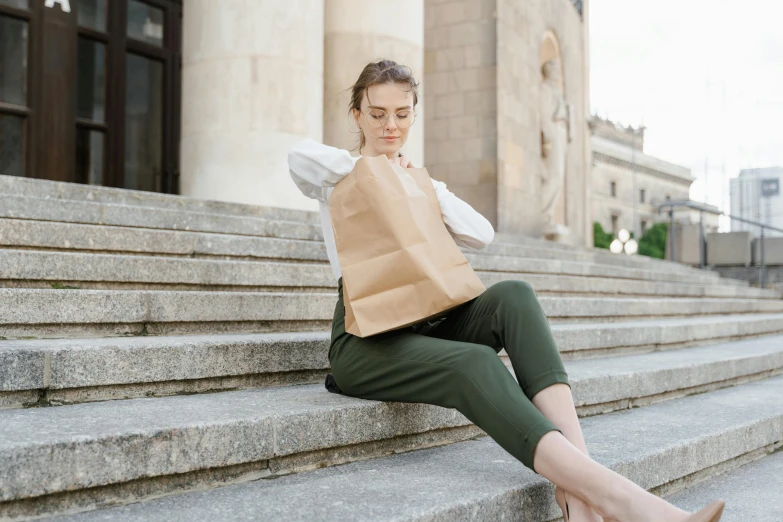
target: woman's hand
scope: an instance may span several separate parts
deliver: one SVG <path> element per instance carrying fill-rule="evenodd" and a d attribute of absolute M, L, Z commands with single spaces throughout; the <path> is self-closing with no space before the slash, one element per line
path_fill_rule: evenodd
<path fill-rule="evenodd" d="M 407 157 L 401 155 L 399 156 L 389 160 L 391 163 L 399 165 L 404 168 L 416 168 L 410 161 Z"/>

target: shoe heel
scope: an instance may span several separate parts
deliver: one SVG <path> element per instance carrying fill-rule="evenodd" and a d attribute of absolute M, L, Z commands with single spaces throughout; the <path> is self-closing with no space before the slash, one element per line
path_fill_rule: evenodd
<path fill-rule="evenodd" d="M 556 502 L 560 508 L 563 515 L 564 522 L 569 522 L 570 514 L 568 509 L 568 505 L 565 499 L 565 493 L 563 489 L 556 486 L 555 489 L 555 498 Z"/>

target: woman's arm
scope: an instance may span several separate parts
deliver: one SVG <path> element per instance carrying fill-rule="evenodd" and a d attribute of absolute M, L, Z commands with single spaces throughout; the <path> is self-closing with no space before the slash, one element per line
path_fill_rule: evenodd
<path fill-rule="evenodd" d="M 350 156 L 349 151 L 322 144 L 312 139 L 306 139 L 292 147 L 288 155 L 289 172 L 293 180 L 304 195 L 311 198 L 325 201 L 325 189 L 335 185 L 352 171 L 358 158 Z M 484 248 L 494 240 L 494 229 L 487 219 L 447 189 L 446 183 L 431 180 L 437 196 L 446 227 L 458 245 L 476 249 Z"/>
<path fill-rule="evenodd" d="M 323 144 L 311 139 L 305 139 L 290 149 L 288 156 L 289 171 L 293 180 L 302 193 L 307 197 L 324 201 L 324 189 L 333 186 L 353 170 L 357 158 L 351 157 L 348 151 Z"/>
<path fill-rule="evenodd" d="M 495 232 L 490 222 L 470 205 L 449 191 L 445 183 L 431 179 L 434 186 L 446 227 L 458 245 L 474 249 L 481 249 L 492 243 Z"/>
<path fill-rule="evenodd" d="M 430 178 L 436 194 L 446 227 L 457 245 L 479 250 L 492 243 L 495 232 L 490 222 L 467 203 L 449 191 L 445 183 Z M 400 156 L 389 161 L 405 168 L 415 168 L 408 158 Z"/>

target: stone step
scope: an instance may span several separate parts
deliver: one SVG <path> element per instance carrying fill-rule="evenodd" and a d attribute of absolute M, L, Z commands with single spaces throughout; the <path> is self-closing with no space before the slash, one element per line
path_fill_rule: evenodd
<path fill-rule="evenodd" d="M 572 251 L 575 249 L 580 249 L 584 250 L 586 249 L 578 245 L 572 245 L 565 243 L 561 243 L 540 238 L 529 236 L 500 232 L 496 232 L 495 239 L 497 242 L 510 243 L 525 246 L 537 246 L 548 245 L 552 248 L 568 251 Z"/>
<path fill-rule="evenodd" d="M 560 255 L 577 252 L 581 255 L 600 263 L 610 263 L 623 264 L 627 266 L 638 266 L 665 267 L 686 272 L 701 272 L 702 270 L 697 267 L 681 263 L 639 255 L 631 256 L 613 254 L 606 249 L 591 247 L 574 246 L 532 237 L 500 233 L 496 233 L 493 245 L 502 245 L 523 250 L 530 249 L 546 249 L 560 251 Z"/>
<path fill-rule="evenodd" d="M 496 233 L 493 245 L 503 245 L 504 248 L 509 247 L 525 250 L 543 248 L 560 251 L 559 256 L 555 254 L 556 258 L 567 253 L 579 252 L 582 259 L 588 259 L 600 264 L 618 264 L 624 266 L 663 270 L 672 270 L 687 273 L 701 273 L 705 271 L 698 267 L 678 262 L 638 255 L 630 256 L 613 254 L 606 249 L 593 247 L 574 246 L 532 237 L 502 233 Z M 728 284 L 744 284 L 744 282 L 736 279 L 725 279 Z"/>
<path fill-rule="evenodd" d="M 107 338 L 60 340 L 21 340 L 0 342 L 0 408 L 10 408 L 69 404 L 94 401 L 242 389 L 305 383 L 321 383 L 329 368 L 328 354 L 330 332 L 308 333 L 287 333 Z M 742 316 L 723 316 L 579 325 L 553 325 L 552 330 L 564 361 L 574 361 L 576 368 L 588 368 L 592 360 L 602 357 L 673 350 L 684 347 L 783 333 L 783 314 L 749 314 Z M 760 337 L 757 344 L 750 342 L 736 346 L 765 346 L 781 339 Z M 504 349 L 499 353 L 506 364 L 510 365 Z M 662 357 L 680 357 L 678 351 L 670 355 L 658 354 Z M 716 353 L 722 353 L 720 347 L 709 347 Z"/>
<path fill-rule="evenodd" d="M 53 252 L 25 250 L 0 250 L 0 286 L 12 288 L 51 288 L 65 285 L 76 289 L 127 288 L 131 289 L 206 290 L 328 291 L 336 293 L 337 284 L 328 263 L 305 263 L 225 260 L 214 258 L 193 259 L 180 257 L 157 257 L 130 255 Z"/>
<path fill-rule="evenodd" d="M 78 202 L 99 203 L 189 212 L 199 214 L 224 214 L 242 217 L 258 217 L 270 220 L 297 222 L 319 226 L 320 220 L 317 211 L 310 211 L 205 200 L 151 192 L 24 178 L 9 176 L 0 176 L 0 195 L 49 200 L 58 200 Z M 660 263 L 660 261 L 644 257 L 611 256 L 604 251 L 557 243 L 537 238 L 499 233 L 496 236 L 496 243 L 509 247 L 522 247 L 531 251 L 544 251 L 559 250 L 572 256 L 605 257 L 619 263 L 639 264 Z"/>
<path fill-rule="evenodd" d="M 619 354 L 644 353 L 705 344 L 710 342 L 739 340 L 751 337 L 783 333 L 783 316 L 779 314 L 746 314 L 742 315 L 718 315 L 698 317 L 629 321 L 625 322 L 556 324 L 551 327 L 558 345 L 562 349 L 565 359 L 589 359 Z"/>
<path fill-rule="evenodd" d="M 320 226 L 320 218 L 317 211 L 300 210 L 197 199 L 174 195 L 73 183 L 69 183 L 11 176 L 0 176 L 0 195 L 51 200 L 61 200 L 78 202 L 99 203 L 211 214 L 225 214 L 243 217 L 259 217 L 275 221 L 290 221 Z M 597 256 L 612 258 L 625 261 L 631 266 L 640 263 L 660 263 L 661 261 L 644 257 L 635 257 L 611 256 L 603 250 L 587 249 L 578 246 L 568 245 L 531 237 L 499 233 L 496 236 L 496 243 L 506 246 L 538 251 L 559 250 L 572 256 L 577 255 L 582 260 Z"/>
<path fill-rule="evenodd" d="M 740 286 L 748 286 L 746 282 L 724 279 L 719 279 L 704 272 L 694 274 L 675 271 L 642 269 L 592 263 L 576 262 L 565 259 L 554 259 L 522 258 L 506 256 L 495 256 L 484 254 L 473 254 L 467 253 L 466 257 L 475 270 L 507 272 L 562 273 L 562 274 L 637 280 L 731 285 Z"/>
<path fill-rule="evenodd" d="M 3 195 L 3 204 L 0 208 L 0 218 L 116 226 L 169 230 L 177 230 L 235 234 L 240 235 L 318 240 L 323 238 L 320 225 L 258 217 L 193 211 L 119 204 Z"/>
<path fill-rule="evenodd" d="M 156 229 L 16 219 L 0 219 L 0 246 L 5 247 L 44 250 L 57 250 L 96 253 L 110 253 L 176 256 L 197 258 L 208 257 L 247 259 L 306 260 L 328 262 L 325 246 L 321 240 L 306 240 L 173 230 L 160 230 Z"/>
<path fill-rule="evenodd" d="M 473 426 L 473 435 L 483 434 L 457 411 L 424 404 L 389 403 L 344 397 L 304 386 L 270 390 L 146 399 L 0 412 L 0 462 L 11 463 L 0 478 L 0 516 L 12 517 L 92 508 L 127 502 L 137 503 L 109 511 L 87 513 L 60 520 L 118 519 L 133 520 L 230 519 L 230 513 L 250 520 L 312 520 L 325 517 L 338 520 L 369 520 L 460 519 L 480 508 L 485 520 L 508 518 L 523 497 L 526 519 L 548 520 L 557 515 L 552 497 L 536 502 L 551 484 L 528 469 L 488 437 L 371 460 L 366 458 L 456 441 L 470 433 L 458 431 L 458 427 Z M 698 476 L 708 476 L 783 446 L 783 375 L 581 420 L 590 456 L 649 490 L 682 487 Z M 232 482 L 247 482 L 241 485 L 140 502 L 146 498 L 189 489 L 202 489 Z M 445 430 L 451 440 L 409 439 L 408 434 L 433 433 L 433 424 Z M 286 476 L 280 475 L 360 459 L 364 461 Z M 372 450 L 359 444 L 376 440 Z M 395 446 L 381 445 L 380 440 L 394 440 Z"/>
<path fill-rule="evenodd" d="M 319 230 L 315 233 L 319 239 L 301 240 L 291 239 L 284 233 L 279 237 L 264 237 L 223 233 L 212 233 L 181 230 L 160 230 L 127 226 L 110 226 L 21 219 L 0 219 L 0 246 L 30 249 L 50 249 L 92 252 L 109 252 L 157 255 L 202 257 L 211 256 L 245 258 L 311 260 L 328 261 Z M 483 255 L 572 261 L 594 264 L 598 261 L 605 266 L 621 266 L 641 271 L 673 273 L 690 276 L 702 281 L 722 282 L 717 272 L 695 270 L 684 265 L 661 262 L 640 256 L 612 256 L 600 255 L 575 249 L 570 252 L 554 249 L 522 246 L 514 244 L 497 242 L 480 251 L 461 249 L 468 255 Z M 726 280 L 720 284 L 748 286 L 746 282 Z"/>
<path fill-rule="evenodd" d="M 466 257 L 476 271 L 554 274 L 571 275 L 649 281 L 661 281 L 677 283 L 720 285 L 724 287 L 737 286 L 732 281 L 716 278 L 713 272 L 706 272 L 691 274 L 663 271 L 655 271 L 565 260 L 552 260 L 532 258 L 520 258 L 471 253 L 466 253 Z M 75 264 L 77 259 L 90 259 L 87 252 L 43 252 L 32 250 L 9 249 L 0 251 L 8 260 L 0 266 L 7 266 L 8 276 L 1 279 L 15 279 L 13 259 L 17 259 L 16 264 L 30 265 L 16 270 L 43 270 L 52 277 L 59 272 L 49 267 L 63 256 L 67 264 Z M 268 243 L 255 245 L 261 248 L 269 247 L 264 258 L 254 260 L 267 260 L 271 257 L 276 260 L 325 261 L 325 251 L 322 245 L 303 241 L 289 242 L 267 239 Z M 151 264 L 174 263 L 173 259 L 180 256 L 165 256 L 168 261 L 162 261 L 150 256 L 135 256 L 133 263 L 144 263 Z M 779 298 L 780 292 L 769 290 L 753 289 L 749 295 Z M 209 260 L 215 261 L 215 257 L 221 256 L 214 250 Z M 40 262 L 27 263 L 26 258 L 34 259 L 41 258 Z M 745 282 L 740 288 L 749 288 Z M 75 267 L 67 270 L 79 270 Z M 90 242 L 96 243 L 91 237 Z M 99 260 L 109 258 L 95 258 Z"/>
<path fill-rule="evenodd" d="M 708 271 L 698 269 L 679 263 L 673 263 L 644 256 L 614 255 L 603 249 L 583 250 L 575 248 L 572 252 L 556 249 L 525 246 L 495 241 L 490 245 L 479 252 L 491 255 L 500 255 L 512 257 L 518 257 L 550 259 L 558 259 L 624 267 L 628 268 L 651 271 L 664 271 L 695 276 L 702 276 Z M 463 251 L 470 253 L 470 250 L 463 249 Z M 736 280 L 730 280 L 734 285 Z M 715 278 L 717 282 L 721 278 Z"/>
<path fill-rule="evenodd" d="M 0 238 L 4 237 L 2 218 L 16 218 L 54 223 L 59 222 L 76 224 L 83 223 L 141 228 L 196 231 L 255 236 L 322 240 L 318 212 L 202 200 L 158 193 L 4 176 L 0 176 L 0 193 L 5 201 L 0 211 Z M 614 256 L 602 250 L 563 245 L 542 239 L 506 234 L 497 234 L 495 245 L 490 246 L 490 251 L 510 251 L 528 257 L 556 258 L 563 256 L 573 259 L 634 267 L 654 266 L 660 264 L 668 270 L 690 272 L 694 270 L 686 265 L 667 263 L 642 256 Z M 77 244 L 80 239 L 65 240 Z M 55 234 L 53 240 L 57 241 L 60 234 Z M 242 220 L 247 220 L 247 226 L 242 226 Z"/>
<path fill-rule="evenodd" d="M 160 193 L 54 181 L 0 175 L 0 195 L 7 196 L 42 198 L 54 200 L 64 200 L 114 204 L 197 212 L 261 217 L 274 220 L 293 221 L 319 225 L 320 219 L 317 211 L 311 211 L 217 201 L 212 201 Z"/>
<path fill-rule="evenodd" d="M 297 292 L 218 292 L 137 290 L 91 290 L 0 288 L 0 300 L 5 306 L 0 309 L 0 338 L 36 337 L 76 337 L 108 335 L 159 335 L 183 333 L 206 333 L 329 330 L 333 316 L 336 299 L 335 293 Z M 724 314 L 783 313 L 783 300 L 699 298 L 642 298 L 541 296 L 539 300 L 551 323 L 611 322 L 670 317 L 687 317 Z"/>
<path fill-rule="evenodd" d="M 0 287 L 15 288 L 60 288 L 65 286 L 75 289 L 223 290 L 318 291 L 337 288 L 330 266 L 324 263 L 303 263 L 227 260 L 214 258 L 154 257 L 149 256 L 9 249 L 0 251 Z M 644 281 L 631 281 L 606 277 L 478 271 L 486 286 L 508 279 L 521 279 L 531 283 L 539 294 L 567 295 L 571 294 L 645 296 L 714 297 L 734 297 L 778 299 L 779 293 L 750 287 L 716 284 Z M 569 263 L 564 269 L 574 269 Z M 599 265 L 590 265 L 598 271 Z M 480 266 L 482 261 L 474 259 Z"/>
<path fill-rule="evenodd" d="M 347 466 L 346 475 L 336 473 L 334 469 L 286 477 L 282 487 L 286 496 L 294 495 L 302 502 L 294 507 L 288 502 L 267 504 L 259 511 L 257 499 L 274 501 L 264 481 L 223 487 L 219 490 L 170 496 L 137 504 L 46 519 L 52 522 L 84 522 L 114 520 L 126 520 L 134 522 L 166 520 L 187 522 L 202 517 L 224 520 L 265 521 L 270 519 L 309 520 L 327 512 L 348 521 L 415 520 L 422 517 L 421 512 L 427 512 L 426 520 L 551 520 L 561 515 L 555 502 L 551 483 L 516 467 L 511 470 L 512 476 L 502 476 L 510 466 L 506 456 L 499 452 L 496 444 L 487 456 L 479 451 L 492 443 L 482 438 L 441 448 L 424 450 Z M 770 522 L 783 520 L 783 504 L 776 501 L 783 486 L 783 451 L 779 450 L 739 466 L 696 483 L 677 487 L 669 485 L 651 489 L 671 503 L 689 512 L 695 512 L 721 497 L 726 503 L 720 522 Z M 378 503 L 360 499 L 349 491 L 346 482 L 369 475 L 373 481 L 363 492 L 371 491 Z M 409 484 L 410 478 L 403 475 L 407 471 L 419 472 L 414 483 L 439 500 L 432 506 L 421 492 L 400 484 Z M 417 504 L 407 509 L 394 498 L 404 498 Z M 475 483 L 474 473 L 489 483 Z M 304 484 L 311 486 L 316 494 L 305 491 Z M 455 481 L 455 489 L 449 486 L 447 479 Z M 675 494 L 662 494 L 668 490 L 677 490 Z M 500 457 L 490 463 L 486 460 L 494 456 Z M 344 505 L 355 500 L 359 501 L 349 507 Z M 442 471 L 445 475 L 436 477 L 436 471 Z M 616 471 L 625 473 L 618 464 Z M 404 469 L 392 469 L 401 464 Z M 378 479 L 378 471 L 385 474 Z"/>
<path fill-rule="evenodd" d="M 721 522 L 772 521 L 783 520 L 783 463 L 783 446 L 773 453 L 756 459 L 740 467 L 732 469 L 692 485 L 686 489 L 665 496 L 666 500 L 688 511 L 694 511 L 717 498 L 722 498 L 726 502 Z"/>

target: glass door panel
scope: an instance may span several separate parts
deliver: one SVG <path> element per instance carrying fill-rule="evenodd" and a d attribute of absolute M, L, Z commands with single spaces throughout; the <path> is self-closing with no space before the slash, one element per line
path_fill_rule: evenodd
<path fill-rule="evenodd" d="M 7 114 L 0 114 L 0 175 L 22 176 L 24 173 L 23 164 L 24 166 L 24 118 Z"/>
<path fill-rule="evenodd" d="M 78 62 L 77 113 L 77 117 L 99 122 L 105 122 L 105 96 L 106 74 L 105 60 L 106 53 L 104 44 L 80 36 L 78 44 Z"/>
<path fill-rule="evenodd" d="M 76 176 L 84 183 L 95 185 L 104 185 L 103 169 L 104 161 L 104 136 L 103 132 L 78 127 L 76 137 Z"/>
<path fill-rule="evenodd" d="M 127 53 L 125 124 L 125 188 L 152 191 L 160 191 L 162 187 L 163 162 L 162 158 L 163 142 L 163 63 L 137 54 Z"/>
<path fill-rule="evenodd" d="M 102 32 L 106 32 L 107 0 L 79 0 L 78 5 L 78 15 L 77 22 L 79 26 Z"/>
<path fill-rule="evenodd" d="M 26 106 L 27 88 L 27 71 L 28 23 L 23 20 L 0 15 L 0 102 L 22 106 Z"/>

